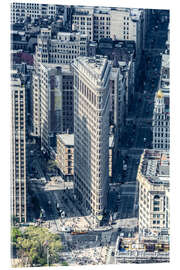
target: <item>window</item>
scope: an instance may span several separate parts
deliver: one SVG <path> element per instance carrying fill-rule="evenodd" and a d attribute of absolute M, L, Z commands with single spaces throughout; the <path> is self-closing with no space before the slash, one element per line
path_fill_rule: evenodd
<path fill-rule="evenodd" d="M 160 201 L 154 201 L 154 205 L 159 205 L 160 203 Z"/>

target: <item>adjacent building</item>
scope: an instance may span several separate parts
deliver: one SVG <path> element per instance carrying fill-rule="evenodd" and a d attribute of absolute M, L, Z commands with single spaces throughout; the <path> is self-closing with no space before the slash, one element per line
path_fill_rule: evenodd
<path fill-rule="evenodd" d="M 167 40 L 165 53 L 162 54 L 161 67 L 159 85 L 159 91 L 156 93 L 154 101 L 153 123 L 153 141 L 152 145 L 154 149 L 161 149 L 165 150 L 170 148 L 170 69 L 169 48 L 168 44 L 169 40 L 169 34 L 168 36 L 168 40 Z"/>
<path fill-rule="evenodd" d="M 137 16 L 137 12 L 135 13 L 134 9 L 126 8 L 118 8 L 96 7 L 87 7 L 77 6 L 73 8 L 72 16 L 72 20 L 73 28 L 79 31 L 83 34 L 87 34 L 91 41 L 98 41 L 102 38 L 111 38 L 114 40 L 118 39 L 119 40 L 132 40 L 136 41 L 137 37 L 137 32 L 139 36 L 139 32 L 137 30 L 137 23 L 141 22 L 141 18 Z M 138 30 L 142 30 L 139 27 Z"/>
<path fill-rule="evenodd" d="M 74 175 L 74 134 L 57 134 L 56 136 L 57 140 L 56 149 L 56 159 L 57 165 L 60 170 L 62 175 L 65 180 L 72 180 Z M 109 140 L 109 175 L 110 179 L 112 177 L 113 169 L 114 149 L 114 135 L 110 133 Z"/>
<path fill-rule="evenodd" d="M 54 4 L 50 4 L 30 3 L 15 3 L 15 2 L 11 4 L 11 23 L 23 23 L 26 18 L 30 18 L 31 20 L 41 18 L 39 17 L 49 18 L 53 18 L 59 15 L 59 13 L 62 14 L 58 11 L 62 10 L 62 6 L 59 6 Z M 63 16 L 64 20 L 66 20 L 67 14 L 66 6 L 64 6 L 63 11 Z"/>
<path fill-rule="evenodd" d="M 40 72 L 39 76 L 34 75 L 33 87 L 34 89 L 33 93 L 34 105 L 34 131 L 40 134 L 41 142 L 41 148 L 47 151 L 56 139 L 56 134 L 69 131 L 68 132 L 72 133 L 74 124 L 73 89 L 73 76 L 70 65 L 61 64 L 61 65 L 58 64 L 40 63 Z"/>
<path fill-rule="evenodd" d="M 72 62 L 76 57 L 81 56 L 87 56 L 88 44 L 88 37 L 85 35 L 81 34 L 78 32 L 58 32 L 56 36 L 57 37 L 52 36 L 52 32 L 50 27 L 48 28 L 42 28 L 40 34 L 37 39 L 37 43 L 36 50 L 34 58 L 34 63 L 36 72 L 38 73 L 39 63 L 49 63 L 64 64 L 68 64 Z"/>
<path fill-rule="evenodd" d="M 66 32 L 59 32 L 56 38 L 52 38 L 51 29 L 43 28 L 38 38 L 37 43 L 36 52 L 34 58 L 34 68 L 35 70 L 33 76 L 33 102 L 34 106 L 33 111 L 33 127 L 35 136 L 41 137 L 41 90 L 44 82 L 44 87 L 48 87 L 48 82 L 49 78 L 44 74 L 42 74 L 43 66 L 48 66 L 48 64 L 56 65 L 62 67 L 62 81 L 61 86 L 63 89 L 62 94 L 63 92 L 62 100 L 63 114 L 63 120 L 61 132 L 67 131 L 72 132 L 73 128 L 73 76 L 70 70 L 69 64 L 77 57 L 83 55 L 83 56 L 87 55 L 88 37 L 76 32 L 72 33 Z M 46 107 L 48 106 L 46 103 Z M 49 100 L 46 101 L 49 102 Z"/>
<path fill-rule="evenodd" d="M 11 95 L 12 107 L 11 114 L 12 112 L 11 119 L 12 130 L 11 145 L 11 211 L 12 215 L 17 218 L 19 222 L 27 222 L 27 201 L 26 196 L 27 184 L 26 179 L 27 181 L 26 174 L 26 88 L 22 83 L 16 70 L 13 70 L 11 76 Z"/>
<path fill-rule="evenodd" d="M 57 151 L 56 158 L 57 164 L 61 172 L 64 179 L 67 180 L 71 180 L 73 179 L 74 171 L 74 134 L 58 134 L 57 137 L 57 142 L 56 153 Z"/>
<path fill-rule="evenodd" d="M 89 38 L 92 41 L 94 37 L 94 32 L 93 19 L 94 21 L 93 14 L 93 8 L 89 7 L 82 7 L 76 8 L 78 7 L 73 7 L 72 16 L 71 14 L 72 20 L 72 30 L 77 30 L 82 34 L 86 34 Z"/>
<path fill-rule="evenodd" d="M 153 134 L 153 140 L 152 145 L 153 149 L 166 150 L 170 149 L 170 125 L 169 106 L 169 90 L 167 89 L 162 89 L 157 92 L 155 96 L 154 108 L 153 115 L 153 128 L 152 126 Z"/>
<path fill-rule="evenodd" d="M 97 217 L 101 217 L 107 205 L 108 181 L 109 177 L 108 172 L 108 160 L 109 138 L 109 103 L 110 97 L 109 84 L 111 68 L 111 64 L 105 57 L 97 56 L 93 58 L 87 57 L 80 57 L 74 61 L 73 65 L 74 71 L 74 165 L 74 193 L 77 199 L 81 202 L 83 207 Z"/>
<path fill-rule="evenodd" d="M 89 46 L 89 56 L 102 55 L 107 56 L 109 60 L 113 61 L 113 67 L 111 71 L 110 86 L 110 125 L 114 125 L 114 130 L 115 140 L 121 137 L 122 131 L 126 121 L 126 118 L 132 104 L 135 91 L 135 75 L 136 63 L 135 56 L 136 46 L 134 41 L 122 41 L 118 40 L 114 41 L 111 39 L 107 39 L 105 38 L 96 43 L 91 42 Z M 117 145 L 117 143 L 114 144 Z"/>
<path fill-rule="evenodd" d="M 169 152 L 167 151 L 153 150 L 155 149 L 149 150 L 145 149 L 141 157 L 140 164 L 138 170 L 137 179 L 139 183 L 139 232 L 141 233 L 145 232 L 159 233 L 165 229 L 169 232 L 169 191 L 170 183 L 169 168 L 170 164 L 169 156 Z"/>
<path fill-rule="evenodd" d="M 121 136 L 125 122 L 125 100 L 126 90 L 124 77 L 122 74 L 120 67 L 112 67 L 110 75 L 110 81 L 109 85 L 110 89 L 110 103 L 109 120 L 109 124 L 112 129 L 112 133 L 114 134 L 113 142 L 114 140 L 114 153 L 116 157 L 118 141 L 121 137 Z"/>
<path fill-rule="evenodd" d="M 115 148 L 114 135 L 112 134 L 110 134 L 109 139 L 109 178 L 111 179 L 113 175 L 113 171 L 114 157 L 115 156 L 114 152 Z"/>

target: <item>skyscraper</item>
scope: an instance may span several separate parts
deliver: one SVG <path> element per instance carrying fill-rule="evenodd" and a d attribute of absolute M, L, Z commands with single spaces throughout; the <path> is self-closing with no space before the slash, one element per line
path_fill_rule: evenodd
<path fill-rule="evenodd" d="M 108 181 L 108 162 L 109 140 L 109 105 L 110 95 L 109 84 L 111 68 L 111 64 L 105 57 L 97 56 L 95 58 L 85 57 L 80 57 L 75 60 L 73 64 L 74 72 L 74 190 L 75 196 L 81 201 L 83 208 L 97 217 L 97 221 L 102 215 L 104 210 L 107 205 Z"/>
<path fill-rule="evenodd" d="M 27 218 L 26 199 L 26 89 L 22 84 L 17 72 L 13 70 L 12 74 L 11 85 L 12 110 L 12 122 L 11 120 L 12 125 L 11 156 L 11 199 L 12 215 L 16 217 L 20 222 L 26 222 Z"/>

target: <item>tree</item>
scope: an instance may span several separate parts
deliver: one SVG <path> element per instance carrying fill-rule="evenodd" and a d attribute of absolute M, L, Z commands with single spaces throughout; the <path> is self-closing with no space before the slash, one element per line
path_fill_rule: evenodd
<path fill-rule="evenodd" d="M 39 265 L 41 266 L 46 264 L 47 262 L 47 250 L 48 248 L 49 259 L 49 263 L 53 263 L 57 262 L 59 258 L 58 254 L 62 247 L 59 235 L 50 233 L 47 228 L 42 228 L 31 226 L 30 225 L 22 234 L 17 237 L 17 243 L 16 245 L 18 249 L 18 253 L 22 260 L 23 262 L 27 258 L 26 262 L 27 261 L 30 266 Z"/>
<path fill-rule="evenodd" d="M 47 164 L 48 170 L 53 170 L 57 168 L 57 164 L 56 161 L 52 160 L 49 160 Z"/>
<path fill-rule="evenodd" d="M 68 263 L 65 261 L 63 261 L 62 264 L 62 266 L 68 266 Z"/>
<path fill-rule="evenodd" d="M 16 227 L 12 227 L 11 234 L 11 241 L 13 246 L 16 246 L 17 244 L 17 239 L 22 236 L 22 234 L 20 230 L 18 230 L 20 229 Z"/>

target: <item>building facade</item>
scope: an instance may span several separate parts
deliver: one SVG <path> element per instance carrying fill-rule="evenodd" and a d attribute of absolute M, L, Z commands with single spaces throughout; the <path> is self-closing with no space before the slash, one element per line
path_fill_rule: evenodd
<path fill-rule="evenodd" d="M 76 197 L 82 202 L 82 206 L 88 211 L 92 213 L 97 217 L 102 216 L 104 210 L 107 205 L 108 179 L 108 159 L 109 137 L 109 101 L 110 95 L 109 88 L 109 84 L 111 65 L 106 58 L 100 56 L 95 58 L 81 57 L 74 61 L 73 65 L 74 71 L 74 148 L 74 192 Z"/>
<path fill-rule="evenodd" d="M 137 25 L 140 21 L 141 24 L 141 18 L 137 16 L 137 12 L 133 12 L 132 13 L 133 9 L 127 8 L 118 8 L 96 7 L 77 7 L 79 6 L 73 8 L 72 17 L 73 28 L 79 31 L 83 34 L 87 34 L 91 41 L 98 41 L 102 38 L 111 38 L 114 40 L 118 39 L 119 40 L 132 40 L 136 41 L 137 37 Z"/>
<path fill-rule="evenodd" d="M 56 161 L 59 168 L 61 172 L 64 179 L 67 180 L 71 180 L 73 179 L 74 171 L 74 134 L 58 134 L 57 137 L 57 148 L 56 153 L 57 151 L 56 157 Z"/>
<path fill-rule="evenodd" d="M 125 122 L 125 101 L 126 89 L 125 84 L 124 77 L 121 72 L 119 67 L 112 67 L 110 75 L 110 85 L 109 83 L 110 89 L 110 102 L 109 123 L 113 130 L 112 129 L 114 136 L 114 151 L 113 151 L 116 157 L 118 141 L 121 137 L 121 136 Z"/>
<path fill-rule="evenodd" d="M 38 80 L 34 84 L 34 110 L 37 115 L 36 125 L 40 133 L 41 143 L 41 148 L 48 150 L 49 146 L 51 145 L 51 141 L 56 140 L 56 133 L 68 132 L 72 133 L 74 128 L 74 124 L 73 99 L 73 75 L 71 70 L 70 65 L 63 65 L 44 63 L 40 63 L 40 75 L 33 78 Z M 39 95 L 39 100 L 37 100 L 36 89 Z"/>
<path fill-rule="evenodd" d="M 56 39 L 52 39 L 51 33 L 51 29 L 43 28 L 39 37 L 38 38 L 38 43 L 36 48 L 36 52 L 34 58 L 34 68 L 35 70 L 33 76 L 33 105 L 34 103 L 33 112 L 33 123 L 34 135 L 40 137 L 41 135 L 40 123 L 41 119 L 41 80 L 43 80 L 45 84 L 47 84 L 41 75 L 42 71 L 42 65 L 55 64 L 64 67 L 68 65 L 77 57 L 81 55 L 85 56 L 87 53 L 88 40 L 87 36 L 76 33 L 65 33 L 59 32 Z M 62 85 L 63 91 L 63 105 L 62 103 L 64 113 L 63 114 L 63 128 L 60 132 L 66 131 L 69 129 L 73 129 L 73 79 L 72 73 L 70 71 L 66 72 L 65 70 L 63 77 Z M 71 132 L 71 130 L 68 131 Z"/>
<path fill-rule="evenodd" d="M 60 169 L 64 179 L 67 180 L 72 180 L 72 179 L 74 175 L 74 134 L 57 134 L 56 136 L 57 140 L 56 155 L 56 159 L 59 170 Z M 113 169 L 114 147 L 114 135 L 110 133 L 109 140 L 109 176 L 111 179 L 112 175 Z"/>
<path fill-rule="evenodd" d="M 153 139 L 152 146 L 155 150 L 156 149 L 168 150 L 170 147 L 170 125 L 169 106 L 169 91 L 165 91 L 162 89 L 157 92 L 155 96 L 155 101 L 153 115 Z"/>
<path fill-rule="evenodd" d="M 52 32 L 50 28 L 42 28 L 40 34 L 37 39 L 37 43 L 36 50 L 34 58 L 34 63 L 37 74 L 38 72 L 39 63 L 47 63 L 64 64 L 68 64 L 72 62 L 76 57 L 81 56 L 87 56 L 88 50 L 88 37 L 85 35 L 83 35 L 78 32 L 58 32 L 56 36 L 57 37 L 52 37 Z"/>
<path fill-rule="evenodd" d="M 154 101 L 153 122 L 153 142 L 152 144 L 153 148 L 158 149 L 163 149 L 165 150 L 170 148 L 170 75 L 169 54 L 169 49 L 166 49 L 165 53 L 163 55 L 162 53 L 161 67 L 159 85 L 160 90 L 156 93 Z"/>
<path fill-rule="evenodd" d="M 27 184 L 26 173 L 26 90 L 19 77 L 16 71 L 13 71 L 11 75 L 12 76 L 11 81 L 11 89 L 12 111 L 12 116 L 11 120 L 12 126 L 11 151 L 11 211 L 12 215 L 16 217 L 19 222 L 27 222 L 27 205 L 26 200 L 27 202 L 26 195 Z"/>
<path fill-rule="evenodd" d="M 27 17 L 30 17 L 32 19 L 37 19 L 41 17 L 47 17 L 51 18 L 55 17 L 58 13 L 58 6 L 53 4 L 48 4 L 30 3 L 12 3 L 11 6 L 11 23 L 15 23 L 24 21 Z"/>
<path fill-rule="evenodd" d="M 169 203 L 168 199 L 169 189 L 170 184 L 169 173 L 169 151 L 149 150 L 145 150 L 141 157 L 140 164 L 138 170 L 137 179 L 139 183 L 139 232 L 143 233 L 144 230 L 155 233 L 160 232 L 164 229 L 169 230 Z"/>

